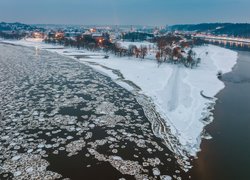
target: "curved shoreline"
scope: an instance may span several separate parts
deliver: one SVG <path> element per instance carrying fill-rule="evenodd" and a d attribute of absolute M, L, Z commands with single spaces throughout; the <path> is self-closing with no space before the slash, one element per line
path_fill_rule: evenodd
<path fill-rule="evenodd" d="M 237 64 L 232 71 L 223 75 L 221 79 L 225 83 L 225 88 L 216 95 L 219 101 L 215 106 L 214 112 L 214 121 L 204 128 L 215 138 L 208 141 L 203 141 L 201 145 L 202 150 L 198 155 L 198 159 L 195 159 L 192 164 L 194 166 L 191 171 L 190 174 L 194 180 L 226 179 L 228 180 L 241 179 L 249 179 L 249 174 L 248 172 L 250 160 L 249 156 L 249 127 L 250 123 L 249 118 L 249 103 L 250 97 L 249 92 L 250 86 L 249 82 L 250 76 L 249 72 L 250 62 L 250 53 L 245 51 L 238 51 L 238 57 Z"/>
<path fill-rule="evenodd" d="M 205 120 L 204 119 L 210 118 L 211 114 L 210 110 L 207 109 L 213 109 L 213 108 L 209 106 L 213 106 L 215 102 L 215 99 L 206 99 L 202 101 L 202 108 L 198 111 L 200 112 L 200 116 L 198 117 L 196 122 L 202 124 L 202 128 L 199 132 L 199 137 L 204 136 L 203 128 L 211 121 Z M 213 97 L 225 87 L 223 83 L 217 78 L 216 73 L 217 75 L 217 71 L 216 69 L 211 73 L 210 74 L 212 78 L 216 83 L 215 89 L 211 88 L 209 90 L 211 91 L 208 91 L 211 97 L 212 96 Z M 155 102 L 154 103 L 158 112 L 159 112 L 164 119 L 169 119 L 167 114 L 162 111 L 161 104 L 154 98 L 154 94 L 151 94 L 147 91 L 143 87 L 138 84 L 140 83 L 134 83 L 138 85 L 142 88 L 142 93 L 153 99 L 151 100 Z M 182 149 L 187 150 L 191 150 L 190 153 L 191 156 L 196 156 L 196 153 L 200 150 L 199 146 L 201 141 L 197 139 L 197 145 L 196 147 L 187 145 L 186 147 L 181 147 Z M 177 138 L 178 136 L 178 130 L 175 129 L 176 126 L 170 121 L 167 121 L 167 124 L 171 126 L 171 129 L 173 135 L 174 133 Z M 105 61 L 106 62 L 94 61 L 100 64 L 97 65 L 110 65 L 109 68 L 112 67 L 114 70 L 116 65 L 109 64 L 109 62 Z M 226 67 L 223 72 L 227 72 L 230 71 L 235 64 L 236 59 L 237 61 L 236 54 L 235 56 L 235 61 L 233 60 L 234 62 L 232 62 L 230 68 Z M 200 96 L 200 90 L 198 91 L 197 89 L 195 96 L 193 97 L 195 97 L 199 96 L 200 98 L 204 98 Z M 127 79 L 132 79 L 130 75 L 129 77 L 127 72 L 125 72 L 125 77 Z M 96 66 L 93 67 L 100 71 L 102 70 Z M 112 77 L 109 72 L 103 71 L 107 74 L 111 77 Z M 122 59 L 119 61 L 123 63 L 124 66 L 124 64 L 122 61 L 130 62 Z M 193 71 L 191 70 L 183 69 L 183 71 Z M 189 81 L 185 77 L 185 83 Z M 223 49 L 226 51 L 228 51 L 223 48 L 220 49 L 224 50 Z M 84 64 L 85 63 L 87 62 L 83 60 Z M 182 74 L 181 78 L 185 75 Z M 181 73 L 185 73 L 186 72 L 181 72 Z M 205 85 L 206 87 L 206 83 L 205 81 Z M 145 63 L 145 60 L 144 62 L 141 63 Z M 205 88 L 200 88 L 203 89 Z"/>
<path fill-rule="evenodd" d="M 126 71 L 125 74 L 120 70 L 114 68 L 109 66 L 105 66 L 99 59 L 94 61 L 98 66 L 102 66 L 102 68 L 96 68 L 96 65 L 91 64 L 91 67 L 97 70 L 102 72 L 106 75 L 111 77 L 111 79 L 117 83 L 125 88 L 130 88 L 125 85 L 125 86 L 118 82 L 116 77 L 118 76 L 122 82 L 131 86 L 128 82 L 133 82 L 134 86 L 132 91 L 137 97 L 138 95 L 139 103 L 146 109 L 151 109 L 144 112 L 150 121 L 151 119 L 152 128 L 156 136 L 164 139 L 167 147 L 178 156 L 180 157 L 179 159 L 183 161 L 185 165 L 181 162 L 185 170 L 186 169 L 190 168 L 189 164 L 187 161 L 189 156 L 196 156 L 196 154 L 200 149 L 200 144 L 204 134 L 203 129 L 208 124 L 201 119 L 208 118 L 211 114 L 208 109 L 208 104 L 212 100 L 206 101 L 202 101 L 202 103 L 196 103 L 196 105 L 200 114 L 196 116 L 197 120 L 191 124 L 189 123 L 188 127 L 192 127 L 193 124 L 197 126 L 199 122 L 200 124 L 198 130 L 193 136 L 196 137 L 194 140 L 190 141 L 188 137 L 188 131 L 185 133 L 182 131 L 185 130 L 186 126 L 181 125 L 181 132 L 178 128 L 178 125 L 173 120 L 176 114 L 175 111 L 171 113 L 171 120 L 162 107 L 167 107 L 166 105 L 162 104 L 155 98 L 154 93 L 145 90 L 145 86 L 141 87 L 139 83 L 134 82 L 133 78 L 127 76 Z M 182 70 L 180 77 L 184 78 L 180 86 L 183 87 L 188 85 L 191 88 L 193 88 L 185 73 L 190 73 L 190 70 Z M 220 84 L 218 90 L 211 90 L 210 93 L 213 97 L 214 96 L 225 87 Z M 62 52 L 59 52 L 59 49 L 46 49 L 45 50 L 58 53 L 58 54 L 68 56 Z M 178 81 L 177 77 L 170 73 L 173 78 L 175 78 L 170 85 Z M 195 100 L 196 94 L 191 94 L 190 98 Z M 172 88 L 171 92 L 167 92 L 170 96 L 174 92 L 174 88 Z M 121 76 L 113 71 L 119 71 L 122 76 Z M 104 70 L 104 66 L 110 69 L 108 71 Z M 142 88 L 142 92 L 138 87 L 137 92 L 136 90 L 136 86 Z M 89 62 L 86 61 L 82 61 L 85 65 Z M 223 73 L 226 71 L 230 71 L 229 70 L 228 66 Z M 166 79 L 169 83 L 170 76 Z M 177 103 L 175 98 L 173 98 L 174 103 Z M 197 106 L 203 104 L 202 108 Z M 177 104 L 173 107 L 180 107 Z M 123 57 L 120 61 L 125 61 Z M 220 65 L 216 64 L 214 65 L 217 67 Z M 180 95 L 176 92 L 177 97 Z M 74 59 L 81 62 L 81 61 L 81 60 Z M 45 47 L 48 44 L 44 44 Z M 104 60 L 109 62 L 110 60 Z M 180 69 L 178 66 L 176 69 Z M 182 117 L 176 117 L 177 119 Z M 34 45 L 29 46 L 35 47 Z M 25 42 L 23 45 L 25 46 Z M 157 110 L 155 113 L 155 109 Z"/>

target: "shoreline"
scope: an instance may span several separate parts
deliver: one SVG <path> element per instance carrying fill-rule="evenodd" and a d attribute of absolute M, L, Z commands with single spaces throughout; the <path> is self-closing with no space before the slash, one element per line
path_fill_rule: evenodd
<path fill-rule="evenodd" d="M 196 158 L 196 153 L 200 151 L 200 144 L 204 136 L 203 131 L 207 125 L 211 122 L 213 117 L 210 112 L 213 108 L 212 106 L 210 111 L 209 106 L 214 104 L 215 102 L 208 100 L 201 101 L 203 103 L 196 102 L 196 111 L 198 107 L 198 111 L 201 113 L 192 118 L 197 120 L 191 124 L 189 122 L 189 127 L 195 124 L 196 132 L 192 136 L 197 138 L 193 138 L 194 140 L 190 141 L 190 139 L 179 139 L 188 136 L 189 130 L 186 130 L 186 133 L 179 135 L 187 128 L 180 124 L 172 124 L 177 122 L 170 121 L 167 113 L 162 109 L 162 105 L 163 106 L 167 107 L 166 104 L 160 102 L 155 98 L 156 94 L 151 91 L 147 91 L 147 87 L 142 85 L 129 76 L 127 72 L 124 73 L 124 69 L 114 68 L 115 67 L 105 66 L 111 69 L 100 68 L 99 69 L 100 65 L 104 66 L 113 58 L 114 62 L 120 59 L 120 63 L 124 61 L 126 64 L 129 61 L 131 61 L 137 65 L 143 63 L 149 65 L 148 69 L 158 65 L 156 63 L 149 60 L 145 60 L 142 62 L 133 58 L 130 59 L 126 58 L 118 58 L 111 56 L 111 58 L 106 60 L 102 59 L 91 59 L 83 60 L 74 58 L 62 52 L 59 52 L 63 49 L 49 49 L 48 46 L 55 47 L 54 45 L 40 44 L 40 47 L 45 50 L 52 52 L 55 52 L 59 54 L 73 59 L 79 62 L 86 64 L 99 72 L 102 72 L 105 76 L 109 76 L 114 82 L 126 89 L 130 91 L 135 92 L 134 86 L 133 88 L 126 82 L 119 80 L 117 74 L 113 73 L 114 70 L 118 71 L 124 76 L 126 77 L 122 80 L 129 80 L 138 86 L 143 90 L 136 92 L 151 98 L 150 99 L 158 112 L 165 120 L 162 125 L 166 128 L 170 127 L 170 131 L 163 130 L 159 122 L 154 131 L 155 132 L 159 131 L 158 136 L 162 139 L 166 138 L 166 136 L 172 135 L 172 142 L 168 140 L 166 144 L 171 151 L 176 154 L 180 156 L 184 159 L 191 156 Z M 195 71 L 196 69 L 191 70 L 182 68 L 177 65 L 172 66 L 168 64 L 164 64 L 159 68 L 155 68 L 154 70 L 160 71 L 162 71 L 160 75 L 167 72 L 168 76 L 166 79 L 165 84 L 162 84 L 162 82 L 157 82 L 163 87 L 161 91 L 166 90 L 163 86 L 169 85 L 169 82 L 176 87 L 171 90 L 173 91 L 168 91 L 168 96 L 171 96 L 175 89 L 176 88 L 180 89 L 179 86 L 184 87 L 188 86 L 194 88 L 190 85 L 190 81 L 187 74 L 191 71 Z M 218 86 L 217 90 L 209 90 L 208 96 L 214 97 L 226 86 L 218 79 Z M 175 100 L 179 98 L 176 92 L 174 97 L 171 99 L 164 99 L 171 102 L 172 109 L 180 107 Z M 66 48 L 62 50 L 73 50 L 78 53 L 78 50 L 74 48 Z M 92 65 L 86 62 L 91 60 L 99 65 Z M 185 79 L 179 85 L 175 82 L 183 78 Z M 171 118 L 174 119 L 177 111 L 173 111 Z M 228 67 L 224 70 L 229 72 L 233 67 Z M 194 94 L 190 97 L 194 100 L 198 96 Z M 206 122 L 203 121 L 204 118 L 209 118 L 210 120 Z M 176 117 L 177 120 L 186 116 Z M 215 64 L 215 67 L 220 67 L 220 64 Z M 185 111 L 185 109 L 176 109 L 180 111 Z M 34 45 L 26 45 L 26 46 L 37 47 Z M 236 62 L 229 65 L 230 66 L 234 66 Z M 202 85 L 206 88 L 206 83 Z M 154 89 L 160 93 L 159 89 Z M 198 105 L 203 104 L 202 108 Z M 198 72 L 200 67 L 198 67 L 197 70 Z M 180 144 L 175 142 L 180 141 Z M 183 70 L 179 72 L 181 68 Z M 168 86 L 167 89 L 171 89 Z M 186 121 L 180 121 L 183 123 Z M 116 64 L 112 66 L 117 66 Z M 197 116 L 199 116 L 198 121 Z M 178 127 L 182 129 L 181 131 Z M 25 43 L 22 44 L 25 46 Z M 162 69 L 166 68 L 167 70 Z M 214 72 L 212 73 L 215 76 Z M 183 91 L 180 92 L 183 94 Z M 204 92 L 207 94 L 207 91 Z M 47 50 L 45 46 L 47 46 Z M 101 64 L 100 60 L 102 60 Z M 144 83 L 148 81 L 144 81 Z M 199 134 L 197 137 L 197 133 Z"/>
<path fill-rule="evenodd" d="M 208 141 L 203 141 L 201 145 L 202 151 L 198 153 L 198 159 L 194 160 L 192 169 L 190 173 L 194 180 L 227 179 L 227 180 L 240 179 L 249 179 L 248 169 L 250 161 L 248 157 L 249 141 L 249 101 L 250 97 L 248 92 L 250 88 L 249 82 L 249 57 L 250 53 L 245 51 L 237 51 L 238 55 L 237 64 L 232 71 L 223 75 L 221 80 L 224 82 L 226 87 L 215 96 L 221 100 L 216 105 L 214 111 L 214 121 L 204 128 L 215 138 Z M 240 164 L 240 167 L 235 165 Z"/>
<path fill-rule="evenodd" d="M 178 163 L 173 153 L 164 145 L 162 141 L 153 134 L 150 123 L 145 115 L 143 110 L 136 100 L 133 94 L 115 83 L 110 78 L 99 73 L 91 68 L 69 58 L 47 51 L 40 51 L 38 57 L 33 48 L 0 44 L 1 56 L 1 79 L 7 81 L 2 81 L 1 92 L 4 98 L 1 102 L 1 109 L 4 113 L 1 140 L 6 146 L 1 146 L 1 155 L 5 157 L 2 161 L 4 173 L 0 173 L 0 179 L 16 176 L 14 179 L 39 175 L 41 178 L 47 173 L 56 173 L 64 178 L 77 179 L 117 179 L 121 178 L 130 179 L 140 179 L 144 178 L 157 179 L 168 177 L 179 178 L 187 176 Z M 34 169 L 33 173 L 29 175 L 25 170 L 30 166 Z M 37 163 L 42 162 L 43 169 L 37 169 Z M 17 113 L 21 116 L 16 118 L 12 115 Z M 13 142 L 15 146 L 18 150 L 13 149 Z M 32 136 L 33 141 L 29 141 Z M 18 162 L 18 167 L 14 165 Z M 13 86 L 16 87 L 13 92 Z"/>
<path fill-rule="evenodd" d="M 214 99 L 207 99 L 209 100 L 205 102 L 204 105 L 205 112 L 206 114 L 201 115 L 200 122 L 202 122 L 203 126 L 204 127 L 211 122 L 211 120 L 205 121 L 202 120 L 205 118 L 212 118 L 210 117 L 211 113 L 210 112 L 213 108 L 213 106 L 215 103 L 216 98 L 212 98 Z M 212 93 L 208 96 L 215 97 L 217 93 L 218 93 L 225 87 L 223 83 L 219 80 L 216 81 L 220 84 L 221 84 L 219 88 L 217 88 L 217 90 L 210 92 Z M 162 105 L 158 103 L 158 102 L 153 99 L 151 100 L 154 101 L 155 104 L 158 112 L 160 112 L 161 116 L 162 116 L 166 119 L 168 119 L 168 115 L 167 117 L 165 113 L 164 113 L 160 107 Z M 196 156 L 195 154 L 200 150 L 198 145 L 194 151 L 193 152 L 192 156 Z M 141 92 L 149 97 L 153 98 L 152 97 L 152 95 L 151 95 L 146 92 L 142 90 Z M 95 66 L 94 67 L 95 69 L 99 71 L 100 71 L 99 67 Z M 217 79 L 216 73 L 214 73 L 214 77 Z M 201 135 L 199 136 L 203 136 L 203 135 L 201 130 Z M 234 63 L 233 63 L 232 67 L 236 64 Z M 105 63 L 101 63 L 98 65 L 102 64 L 103 65 Z M 179 69 L 183 67 L 181 67 L 176 68 Z M 170 123 L 171 125 L 171 122 L 167 122 L 168 124 Z M 172 129 L 173 132 L 176 129 Z M 185 72 L 186 69 L 183 68 Z M 85 61 L 82 63 L 86 63 Z M 108 76 L 112 77 L 111 75 Z M 139 84 L 137 83 L 136 83 L 137 85 Z M 139 60 L 134 60 L 137 61 Z M 227 72 L 226 69 L 225 71 Z M 142 63 L 144 63 L 143 61 Z M 191 69 L 190 71 L 192 71 Z M 229 69 L 228 71 L 230 71 Z M 107 72 L 106 74 L 108 74 Z M 111 72 L 110 74 L 112 74 Z M 128 77 L 127 79 L 129 79 Z M 178 133 L 177 131 L 176 133 Z M 199 144 L 201 143 L 197 143 Z M 200 94 L 200 91 L 199 92 Z M 209 109 L 211 110 L 208 110 Z M 204 114 L 204 111 L 203 112 Z"/>

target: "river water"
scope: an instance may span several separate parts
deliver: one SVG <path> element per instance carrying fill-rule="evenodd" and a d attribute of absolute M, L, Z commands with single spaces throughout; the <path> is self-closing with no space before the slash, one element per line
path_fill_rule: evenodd
<path fill-rule="evenodd" d="M 226 86 L 217 96 L 218 100 L 214 112 L 214 121 L 205 128 L 212 135 L 213 139 L 209 140 L 203 140 L 201 147 L 202 151 L 198 154 L 198 158 L 194 162 L 194 167 L 191 173 L 192 179 L 199 180 L 246 180 L 250 179 L 250 52 L 244 51 L 238 51 L 239 56 L 238 61 L 232 72 L 223 75 L 222 80 Z"/>
<path fill-rule="evenodd" d="M 0 157 L 0 179 L 40 179 L 81 179 L 110 180 L 122 178 L 129 179 L 173 179 L 222 180 L 249 179 L 250 119 L 250 75 L 249 71 L 250 65 L 250 52 L 239 52 L 239 60 L 233 71 L 227 74 L 223 75 L 222 79 L 227 86 L 217 95 L 218 99 L 214 112 L 215 118 L 213 123 L 206 127 L 207 131 L 212 135 L 213 140 L 203 140 L 202 150 L 198 155 L 198 159 L 193 161 L 194 168 L 187 173 L 182 170 L 174 155 L 159 138 L 156 138 L 151 129 L 151 125 L 146 117 L 141 105 L 137 102 L 135 96 L 115 83 L 109 78 L 78 62 L 63 56 L 43 50 L 38 52 L 33 48 L 0 44 Z"/>
<path fill-rule="evenodd" d="M 106 179 L 110 180 L 122 178 L 131 179 L 141 179 L 145 178 L 154 179 L 173 179 L 188 178 L 188 176 L 181 168 L 175 157 L 162 141 L 153 134 L 150 123 L 146 117 L 141 105 L 137 102 L 134 95 L 115 83 L 111 79 L 76 61 L 44 50 L 37 52 L 35 48 L 30 48 L 12 45 L 0 44 L 0 119 L 0 179 L 62 179 L 66 178 L 75 179 Z"/>

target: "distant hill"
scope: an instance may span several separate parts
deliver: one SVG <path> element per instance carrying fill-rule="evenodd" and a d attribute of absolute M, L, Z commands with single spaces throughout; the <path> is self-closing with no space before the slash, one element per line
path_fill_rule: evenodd
<path fill-rule="evenodd" d="M 0 31 L 30 31 L 34 30 L 38 29 L 36 30 L 41 30 L 41 28 L 38 28 L 32 25 L 29 25 L 16 22 L 17 23 L 11 23 L 1 22 L 0 25 Z"/>
<path fill-rule="evenodd" d="M 168 27 L 168 30 L 173 31 L 177 30 L 180 31 L 185 31 L 202 32 L 206 32 L 211 33 L 216 35 L 220 35 L 225 34 L 229 36 L 242 37 L 250 37 L 250 24 L 246 23 L 204 23 L 200 24 L 193 24 L 175 25 Z"/>

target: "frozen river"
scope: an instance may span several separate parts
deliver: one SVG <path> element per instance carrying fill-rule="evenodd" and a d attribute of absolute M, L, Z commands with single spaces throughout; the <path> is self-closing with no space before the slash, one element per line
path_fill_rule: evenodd
<path fill-rule="evenodd" d="M 0 44 L 0 179 L 93 179 L 97 180 L 110 179 L 162 179 L 166 180 L 175 179 L 192 179 L 197 180 L 224 179 L 248 179 L 249 161 L 249 115 L 250 109 L 249 84 L 250 52 L 239 52 L 238 62 L 231 73 L 223 75 L 222 79 L 226 87 L 216 96 L 218 100 L 213 111 L 214 117 L 214 122 L 205 129 L 214 138 L 202 141 L 201 150 L 198 154 L 198 159 L 190 161 L 194 167 L 188 172 L 183 171 L 179 161 L 163 140 L 155 136 L 147 115 L 151 113 L 150 108 L 146 109 L 138 103 L 138 98 L 127 90 L 113 82 L 112 79 L 75 60 L 55 53 L 33 48 L 4 44 Z"/>
<path fill-rule="evenodd" d="M 132 94 L 115 83 L 109 78 L 95 71 L 91 68 L 74 60 L 61 56 L 56 53 L 19 46 L 0 44 L 0 130 L 0 179 L 46 179 L 117 179 L 121 178 L 132 179 L 141 179 L 145 178 L 158 179 L 168 179 L 188 178 L 186 173 L 180 168 L 176 158 L 166 147 L 161 140 L 154 136 L 149 122 L 145 115 L 143 110 Z"/>

